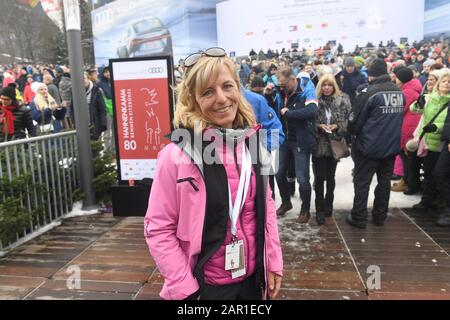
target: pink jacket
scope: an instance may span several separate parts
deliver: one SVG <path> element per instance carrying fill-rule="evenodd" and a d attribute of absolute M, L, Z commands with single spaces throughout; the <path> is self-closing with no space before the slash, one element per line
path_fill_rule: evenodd
<path fill-rule="evenodd" d="M 192 163 L 189 156 L 180 148 L 172 143 L 160 152 L 145 221 L 145 237 L 151 253 L 164 279 L 164 284 L 160 295 L 163 299 L 172 300 L 183 300 L 199 290 L 199 284 L 193 273 L 202 249 L 203 229 L 206 210 L 206 187 L 202 174 L 196 165 Z M 278 231 L 275 205 L 271 197 L 270 186 L 267 187 L 266 199 L 265 256 L 265 272 L 272 272 L 282 275 L 283 265 L 281 248 Z M 255 240 L 256 224 L 254 212 L 254 198 L 256 189 L 255 174 L 252 174 L 252 181 L 248 196 L 238 224 L 238 236 L 240 240 L 244 238 L 248 277 L 255 269 Z M 224 270 L 224 255 L 225 245 L 229 244 L 230 234 L 229 221 L 226 241 L 204 267 L 205 282 L 210 284 L 219 285 L 241 282 L 245 277 L 233 281 L 229 273 Z M 237 170 L 234 164 L 224 164 L 234 201 L 237 190 L 238 178 Z"/>
<path fill-rule="evenodd" d="M 406 104 L 405 104 L 403 120 L 402 130 L 401 147 L 403 151 L 406 147 L 406 143 L 410 140 L 413 139 L 413 135 L 420 121 L 421 115 L 411 112 L 410 108 L 411 104 L 417 100 L 421 94 L 422 90 L 422 84 L 418 79 L 414 79 L 407 83 L 403 86 L 402 90 L 406 98 Z"/>

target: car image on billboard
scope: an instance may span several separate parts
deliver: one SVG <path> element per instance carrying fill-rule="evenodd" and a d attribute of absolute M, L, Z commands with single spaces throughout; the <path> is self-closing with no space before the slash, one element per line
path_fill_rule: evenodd
<path fill-rule="evenodd" d="M 125 28 L 122 33 L 117 50 L 117 58 L 126 58 L 146 56 L 165 55 L 172 55 L 172 39 L 169 31 L 158 18 L 152 17 L 130 22 Z"/>

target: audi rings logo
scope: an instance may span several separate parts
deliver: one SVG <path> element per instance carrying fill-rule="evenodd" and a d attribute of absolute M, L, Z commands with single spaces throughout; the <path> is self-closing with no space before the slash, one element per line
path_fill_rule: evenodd
<path fill-rule="evenodd" d="M 157 74 L 162 73 L 164 72 L 164 68 L 160 67 L 151 67 L 147 69 L 147 72 L 150 74 Z"/>

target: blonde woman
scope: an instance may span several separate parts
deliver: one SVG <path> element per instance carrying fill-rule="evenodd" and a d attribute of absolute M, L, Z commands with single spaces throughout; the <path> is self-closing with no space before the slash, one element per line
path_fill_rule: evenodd
<path fill-rule="evenodd" d="M 325 221 L 325 217 L 331 217 L 333 212 L 333 208 L 335 184 L 335 175 L 338 161 L 333 158 L 330 142 L 330 138 L 340 138 L 345 136 L 347 125 L 347 116 L 351 109 L 350 99 L 347 95 L 341 92 L 333 74 L 324 74 L 320 79 L 316 90 L 319 100 L 319 114 L 316 123 L 317 127 L 318 141 L 312 158 L 314 177 L 315 175 L 316 215 L 316 220 L 319 225 L 323 225 Z M 326 183 L 326 196 L 324 193 L 325 188 L 323 183 Z"/>
<path fill-rule="evenodd" d="M 48 88 L 46 84 L 40 83 L 32 83 L 32 90 L 35 94 L 34 98 L 30 105 L 30 109 L 32 114 L 33 120 L 37 123 L 38 127 L 37 131 L 41 134 L 45 133 L 58 132 L 62 129 L 62 121 L 64 118 L 66 109 L 60 108 L 57 104 L 54 98 L 48 93 Z"/>
<path fill-rule="evenodd" d="M 280 288 L 283 266 L 275 209 L 267 177 L 261 171 L 261 165 L 246 146 L 256 139 L 258 130 L 251 107 L 243 98 L 238 77 L 235 72 L 233 61 L 226 57 L 223 49 L 212 48 L 203 52 L 191 55 L 184 60 L 186 75 L 177 89 L 178 99 L 174 120 L 175 131 L 171 135 L 172 142 L 159 155 L 147 213 L 145 219 L 145 237 L 151 253 L 164 279 L 164 284 L 160 294 L 162 298 L 171 300 L 194 299 L 210 300 L 275 299 Z M 200 145 L 193 143 L 196 137 L 204 141 Z M 214 157 L 213 162 L 207 161 L 208 154 Z"/>
<path fill-rule="evenodd" d="M 450 102 L 450 70 L 444 69 L 439 74 L 439 78 L 433 91 L 429 96 L 421 96 L 418 101 L 411 106 L 410 111 L 423 114 L 423 120 L 418 134 L 423 135 L 423 139 L 428 149 L 428 151 L 424 159 L 424 173 L 423 192 L 421 202 L 413 206 L 413 210 L 424 211 L 436 209 L 435 201 L 438 189 L 435 177 L 433 173 L 439 158 L 441 150 L 441 138 Z"/>

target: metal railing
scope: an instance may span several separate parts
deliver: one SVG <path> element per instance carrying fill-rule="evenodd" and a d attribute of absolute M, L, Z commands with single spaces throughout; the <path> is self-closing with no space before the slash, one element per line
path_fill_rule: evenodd
<path fill-rule="evenodd" d="M 4 223 L 0 236 L 0 250 L 10 247 L 20 240 L 59 219 L 71 211 L 74 200 L 74 192 L 79 188 L 79 178 L 77 164 L 77 154 L 76 131 L 70 131 L 61 133 L 42 136 L 33 138 L 0 143 L 0 211 L 3 202 L 3 212 L 0 213 L 0 224 Z M 28 220 L 13 236 L 5 240 L 7 231 L 5 222 L 8 218 L 9 223 L 14 223 L 14 214 Z M 19 207 L 18 212 L 9 212 L 8 203 L 16 203 L 15 208 Z"/>

